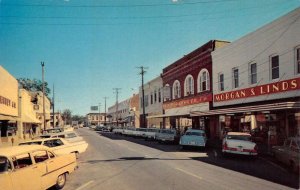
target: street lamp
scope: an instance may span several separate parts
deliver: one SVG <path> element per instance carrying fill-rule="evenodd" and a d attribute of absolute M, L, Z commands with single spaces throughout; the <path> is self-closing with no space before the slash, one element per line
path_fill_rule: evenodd
<path fill-rule="evenodd" d="M 43 99 L 43 118 L 44 122 L 43 120 L 44 126 L 44 130 L 46 130 L 46 125 L 45 110 L 45 90 L 44 75 L 44 64 L 45 66 L 44 62 L 41 62 L 42 70 L 42 85 Z"/>

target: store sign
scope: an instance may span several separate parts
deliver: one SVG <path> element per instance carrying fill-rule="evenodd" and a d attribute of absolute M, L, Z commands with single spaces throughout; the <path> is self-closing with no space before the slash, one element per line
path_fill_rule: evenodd
<path fill-rule="evenodd" d="M 268 84 L 240 90 L 228 92 L 223 93 L 214 95 L 214 102 L 228 101 L 230 100 L 246 98 L 264 95 L 266 95 L 283 92 L 295 90 L 299 90 L 300 88 L 300 78 L 295 78 L 297 79 L 292 79 Z"/>
<path fill-rule="evenodd" d="M 169 109 L 173 108 L 186 106 L 196 104 L 212 101 L 212 94 L 207 94 L 209 95 L 204 95 L 196 97 L 189 98 L 187 99 L 174 101 L 166 103 L 163 104 L 163 109 Z"/>

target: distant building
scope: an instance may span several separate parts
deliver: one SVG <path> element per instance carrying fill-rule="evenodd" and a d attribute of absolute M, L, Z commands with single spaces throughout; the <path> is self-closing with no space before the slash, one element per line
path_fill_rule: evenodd
<path fill-rule="evenodd" d="M 50 121 L 50 125 L 53 127 L 60 127 L 64 126 L 64 121 L 62 117 L 62 114 L 59 112 L 54 113 L 54 116 L 53 115 L 53 113 L 50 113 L 50 118 L 51 116 Z M 54 117 L 54 125 L 53 122 L 53 117 Z"/>
<path fill-rule="evenodd" d="M 44 122 L 43 105 L 43 93 L 40 91 L 36 92 L 30 92 L 31 94 L 31 101 L 34 105 L 34 110 L 35 110 L 37 114 L 37 118 L 41 121 L 42 127 L 42 129 L 44 129 Z M 51 103 L 49 99 L 45 95 L 45 116 L 46 126 L 45 128 L 49 128 L 51 127 L 50 123 L 50 119 Z"/>
<path fill-rule="evenodd" d="M 105 123 L 105 113 L 88 113 L 86 116 L 86 121 L 88 126 L 93 125 L 104 125 Z M 108 122 L 108 118 L 107 117 L 106 122 Z"/>
<path fill-rule="evenodd" d="M 145 126 L 141 126 L 142 127 L 146 127 L 163 128 L 163 118 L 161 117 L 155 117 L 158 115 L 162 115 L 163 113 L 162 105 L 163 101 L 162 98 L 163 84 L 162 79 L 160 76 L 144 84 L 144 98 L 145 104 L 144 102 L 145 110 L 145 116 L 146 120 L 145 122 Z M 143 110 L 142 87 L 139 88 L 140 106 L 140 121 L 141 125 L 143 125 Z"/>

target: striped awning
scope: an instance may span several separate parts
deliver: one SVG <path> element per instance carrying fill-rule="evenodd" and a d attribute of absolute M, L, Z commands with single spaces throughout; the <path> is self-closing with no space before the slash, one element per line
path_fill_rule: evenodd
<path fill-rule="evenodd" d="M 245 113 L 250 112 L 267 111 L 280 110 L 293 109 L 300 109 L 300 102 L 283 102 L 279 103 L 276 103 L 259 105 L 251 106 L 246 106 L 230 108 L 217 109 L 206 111 L 194 111 L 189 114 L 192 116 L 200 116 L 217 115 L 221 115 L 239 113 Z"/>

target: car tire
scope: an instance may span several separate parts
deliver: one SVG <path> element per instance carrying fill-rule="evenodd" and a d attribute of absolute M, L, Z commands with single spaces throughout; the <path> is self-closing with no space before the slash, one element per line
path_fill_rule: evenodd
<path fill-rule="evenodd" d="M 66 174 L 65 173 L 60 175 L 57 177 L 56 185 L 55 183 L 55 188 L 59 190 L 60 189 L 61 189 L 65 186 L 66 182 Z"/>

